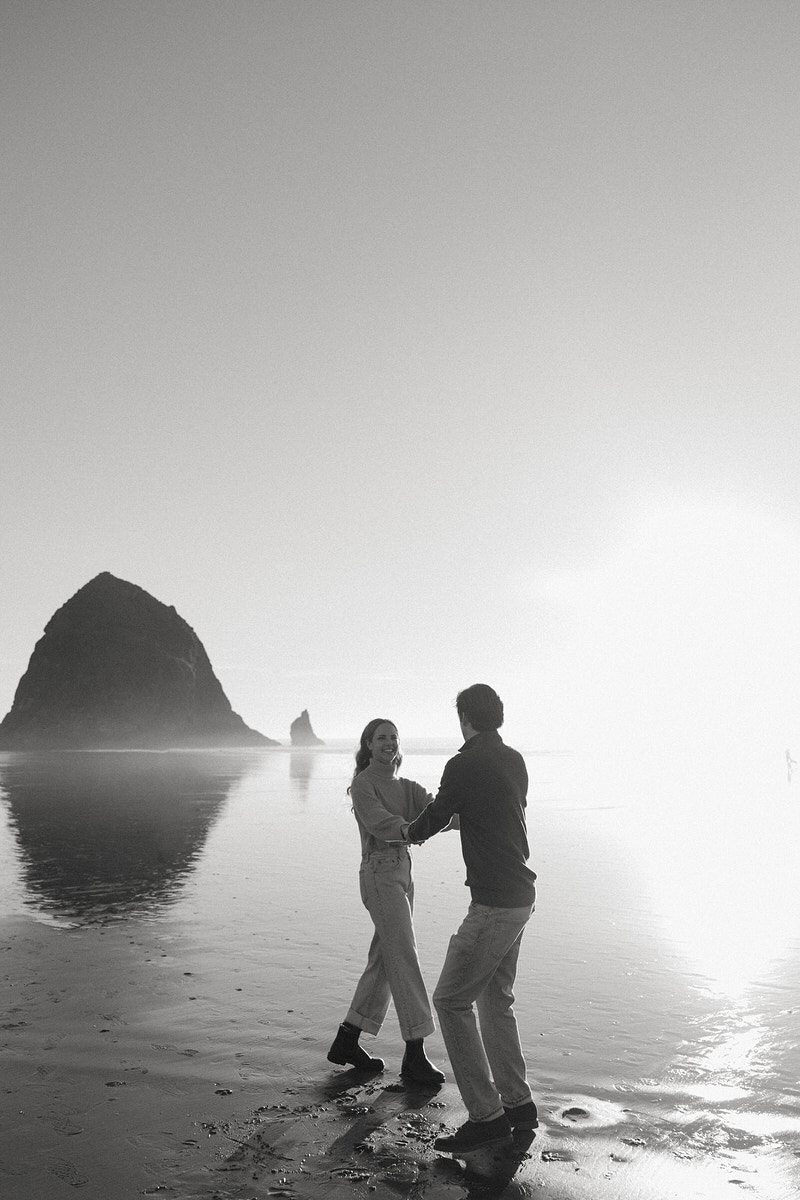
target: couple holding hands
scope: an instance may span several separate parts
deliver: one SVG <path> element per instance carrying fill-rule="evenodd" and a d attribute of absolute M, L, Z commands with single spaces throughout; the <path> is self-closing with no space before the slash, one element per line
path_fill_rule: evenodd
<path fill-rule="evenodd" d="M 446 764 L 435 800 L 417 782 L 397 776 L 402 759 L 396 725 L 380 717 L 368 723 L 361 736 L 350 793 L 361 839 L 360 891 L 375 927 L 367 961 L 347 1014 L 327 1055 L 330 1062 L 376 1073 L 383 1069 L 383 1060 L 371 1057 L 358 1043 L 361 1032 L 378 1034 L 392 998 L 406 1045 L 400 1074 L 410 1082 L 438 1088 L 445 1077 L 425 1055 L 424 1038 L 435 1030 L 430 1004 L 419 964 L 413 926 L 413 879 L 408 845 L 421 843 L 447 828 L 459 828 L 471 901 L 466 917 L 451 939 L 433 999 L 451 1066 L 469 1118 L 453 1135 L 436 1139 L 435 1148 L 453 1154 L 510 1140 L 513 1128 L 533 1129 L 538 1124 L 513 1009 L 513 988 L 522 934 L 535 905 L 535 874 L 526 865 L 529 856 L 525 814 L 528 777 L 522 754 L 504 744 L 498 731 L 504 720 L 503 704 L 496 692 L 486 684 L 476 684 L 460 692 L 455 703 L 465 744 Z"/>

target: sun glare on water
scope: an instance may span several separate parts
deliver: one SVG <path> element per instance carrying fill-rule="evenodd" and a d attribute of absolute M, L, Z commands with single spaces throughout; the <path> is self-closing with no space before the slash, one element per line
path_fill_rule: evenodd
<path fill-rule="evenodd" d="M 750 811 L 741 803 L 727 810 L 717 800 L 698 813 L 685 806 L 633 816 L 627 832 L 642 889 L 649 890 L 667 940 L 709 989 L 735 1000 L 767 975 L 772 965 L 790 952 L 800 939 L 800 915 L 797 904 L 800 881 L 797 848 L 800 843 L 800 794 L 791 801 L 782 796 L 774 797 L 771 808 L 758 804 Z"/>
<path fill-rule="evenodd" d="M 800 713 L 797 706 L 797 664 L 800 660 L 800 539 L 790 519 L 760 505 L 708 498 L 660 497 L 636 505 L 596 570 L 575 585 L 575 678 L 584 681 L 578 695 L 593 789 L 630 806 L 631 859 L 639 868 L 643 888 L 655 889 L 667 936 L 713 987 L 737 996 L 800 936 L 800 853 L 800 769 L 790 777 L 787 749 L 800 761 Z"/>

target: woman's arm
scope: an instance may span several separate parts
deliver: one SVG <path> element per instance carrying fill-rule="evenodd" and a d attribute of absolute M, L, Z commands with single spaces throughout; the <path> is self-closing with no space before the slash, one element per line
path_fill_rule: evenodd
<path fill-rule="evenodd" d="M 399 842 L 403 840 L 402 830 L 407 823 L 401 815 L 393 813 L 384 806 L 372 785 L 366 781 L 360 781 L 357 776 L 351 786 L 351 798 L 354 812 L 363 828 L 376 839 L 388 842 Z"/>
<path fill-rule="evenodd" d="M 428 793 L 422 785 L 415 781 L 409 781 L 411 785 L 412 807 L 413 815 L 410 820 L 414 819 L 422 813 L 427 806 L 434 798 L 432 794 Z"/>

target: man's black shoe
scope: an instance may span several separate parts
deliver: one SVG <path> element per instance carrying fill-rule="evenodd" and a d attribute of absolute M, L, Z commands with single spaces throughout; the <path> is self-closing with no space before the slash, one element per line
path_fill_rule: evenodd
<path fill-rule="evenodd" d="M 434 1142 L 434 1149 L 445 1153 L 456 1154 L 467 1152 L 502 1143 L 509 1143 L 512 1139 L 512 1129 L 508 1118 L 504 1115 L 487 1122 L 479 1122 L 468 1121 L 453 1134 L 437 1138 Z"/>
<path fill-rule="evenodd" d="M 513 1129 L 531 1130 L 538 1128 L 538 1114 L 536 1104 L 530 1100 L 514 1107 L 504 1107 L 504 1112 Z"/>

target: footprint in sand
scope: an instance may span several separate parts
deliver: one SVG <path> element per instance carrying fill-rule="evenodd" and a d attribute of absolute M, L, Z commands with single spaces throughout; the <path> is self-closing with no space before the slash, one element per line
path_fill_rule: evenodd
<path fill-rule="evenodd" d="M 573 1128 L 578 1127 L 589 1129 L 603 1128 L 625 1123 L 629 1119 L 621 1105 L 591 1097 L 573 1096 L 565 1106 L 553 1114 L 555 1121 L 560 1125 Z"/>
<path fill-rule="evenodd" d="M 569 1150 L 559 1148 L 543 1149 L 540 1156 L 542 1162 L 575 1162 L 575 1155 Z"/>
<path fill-rule="evenodd" d="M 51 1123 L 53 1128 L 56 1132 L 65 1136 L 75 1136 L 83 1133 L 83 1127 L 79 1125 L 68 1116 L 60 1116 L 53 1119 Z"/>
<path fill-rule="evenodd" d="M 62 1160 L 52 1164 L 49 1168 L 50 1172 L 65 1183 L 74 1187 L 81 1187 L 85 1185 L 89 1182 L 88 1176 L 84 1175 L 75 1164 L 68 1160 Z"/>

